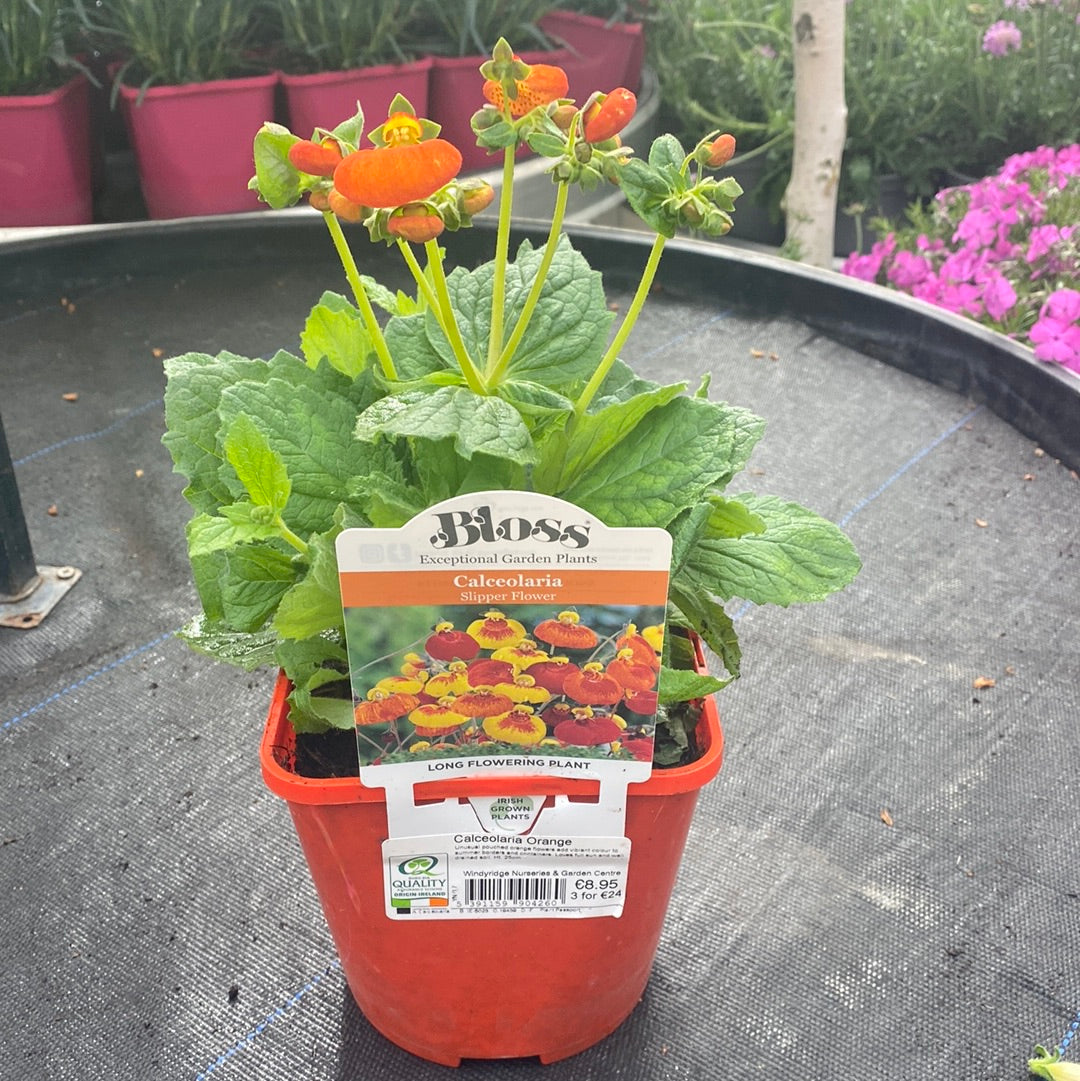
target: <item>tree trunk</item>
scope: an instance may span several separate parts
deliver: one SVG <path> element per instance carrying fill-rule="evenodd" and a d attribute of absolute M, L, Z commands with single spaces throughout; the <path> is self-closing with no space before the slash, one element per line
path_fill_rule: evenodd
<path fill-rule="evenodd" d="M 833 258 L 836 206 L 846 128 L 847 111 L 844 90 L 845 0 L 795 0 L 793 7 L 793 34 L 795 82 L 794 147 L 792 175 L 784 197 L 788 243 L 801 261 L 820 267 L 831 267 Z"/>

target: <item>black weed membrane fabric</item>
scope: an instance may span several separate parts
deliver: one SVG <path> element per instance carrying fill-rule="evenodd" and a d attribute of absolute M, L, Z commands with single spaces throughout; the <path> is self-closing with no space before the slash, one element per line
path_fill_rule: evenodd
<path fill-rule="evenodd" d="M 1060 1043 L 1080 1003 L 1080 916 L 1077 812 L 1080 766 L 1080 507 L 1078 383 L 1025 369 L 1021 394 L 1003 377 L 1020 353 L 996 359 L 986 336 L 781 263 L 709 250 L 670 251 L 650 310 L 624 353 L 648 377 L 712 381 L 712 394 L 765 415 L 769 427 L 741 483 L 804 503 L 845 526 L 865 563 L 854 585 L 825 603 L 783 611 L 732 607 L 745 650 L 744 678 L 719 696 L 728 749 L 719 779 L 703 791 L 652 978 L 638 1009 L 614 1035 L 572 1059 L 545 1067 L 532 1060 L 465 1063 L 460 1079 L 835 1079 L 1020 1081 L 1033 1042 Z M 0 253 L 0 407 L 38 563 L 79 567 L 84 577 L 37 630 L 0 630 L 0 752 L 5 778 L 0 830 L 3 979 L 0 984 L 0 1075 L 13 1081 L 82 1081 L 87 1078 L 349 1081 L 452 1076 L 386 1043 L 351 1002 L 283 803 L 262 787 L 256 751 L 273 675 L 238 673 L 193 654 L 174 635 L 195 609 L 182 536 L 188 513 L 161 438 L 162 357 L 190 350 L 266 355 L 296 345 L 304 314 L 325 288 L 344 289 L 319 223 L 268 217 L 137 228 L 85 238 L 10 245 Z M 645 253 L 642 244 L 592 232 L 579 237 L 620 306 Z M 495 985 L 479 1008 L 497 1015 L 503 997 L 529 995 L 529 987 Z M 426 1008 L 422 966 L 416 973 L 415 1025 L 441 1024 Z"/>

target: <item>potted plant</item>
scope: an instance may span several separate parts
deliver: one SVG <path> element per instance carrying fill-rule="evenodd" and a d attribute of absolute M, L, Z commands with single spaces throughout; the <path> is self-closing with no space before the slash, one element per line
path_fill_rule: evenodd
<path fill-rule="evenodd" d="M 256 210 L 258 201 L 243 188 L 251 169 L 251 157 L 245 133 L 273 115 L 277 76 L 255 50 L 259 0 L 205 0 L 197 4 L 178 4 L 168 0 L 105 0 L 91 8 L 79 5 L 87 31 L 105 52 L 120 56 L 114 68 L 114 93 L 120 100 L 148 212 L 153 219 Z M 192 132 L 198 132 L 199 154 L 191 154 Z"/>
<path fill-rule="evenodd" d="M 88 83 L 83 71 L 68 52 L 67 37 L 70 32 L 65 6 L 54 0 L 14 0 L 0 14 L 0 173 L 3 177 L 5 194 L 0 209 L 0 226 L 73 225 L 92 221 L 91 158 Z"/>
<path fill-rule="evenodd" d="M 410 44 L 410 27 L 418 10 L 418 0 L 382 0 L 378 3 L 355 4 L 344 0 L 273 0 L 268 11 L 275 48 L 276 63 L 281 72 L 289 123 L 294 130 L 309 133 L 327 116 L 348 116 L 359 102 L 368 116 L 384 115 L 397 92 L 406 96 L 423 115 L 427 110 L 430 57 L 416 58 Z"/>
<path fill-rule="evenodd" d="M 571 103 L 500 40 L 478 79 L 489 103 L 471 118 L 478 142 L 502 155 L 510 179 L 519 141 L 550 160 L 556 196 L 547 243 L 509 251 L 512 182 L 502 186 L 492 259 L 478 267 L 447 270 L 442 242 L 494 199 L 489 184 L 459 176 L 462 154 L 401 97 L 367 133 L 361 114 L 305 139 L 271 123 L 256 134 L 254 188 L 274 208 L 308 199 L 323 215 L 351 294 L 323 293 L 302 331 L 299 356 L 283 351 L 268 360 L 190 354 L 167 361 L 166 441 L 194 509 L 187 542 L 203 612 L 184 632 L 194 649 L 249 668 L 271 663 L 281 670 L 261 749 L 264 778 L 287 800 L 354 996 L 372 1022 L 399 1045 L 435 1061 L 539 1054 L 546 1061 L 579 1051 L 612 1030 L 634 1007 L 645 985 L 697 792 L 719 768 L 722 740 L 711 694 L 739 673 L 740 649 L 724 603 L 734 597 L 784 605 L 823 598 L 857 574 L 858 556 L 838 528 L 798 505 L 761 495 L 724 495 L 761 434 L 764 422 L 744 409 L 636 376 L 618 357 L 652 286 L 665 242 L 685 225 L 716 236 L 729 230 L 738 184 L 712 175 L 734 151 L 731 136 L 713 132 L 689 150 L 663 135 L 642 159 L 618 141 L 635 103 L 625 89 Z M 587 530 L 629 530 L 663 567 L 663 591 L 649 600 L 668 619 L 598 632 L 578 609 L 519 621 L 511 611 L 480 611 L 469 625 L 428 618 L 422 595 L 429 582 L 459 590 L 457 605 L 488 603 L 473 589 L 507 587 L 509 579 L 462 572 L 487 564 L 447 551 L 460 543 L 544 545 L 574 554 Z M 447 847 L 503 845 L 498 816 L 541 815 L 510 832 L 529 851 L 548 816 L 590 814 L 590 784 L 546 769 L 549 758 L 567 755 L 600 771 L 598 812 L 614 814 L 619 836 L 588 832 L 606 872 L 572 875 L 571 897 L 555 871 L 526 877 L 532 895 L 486 882 L 476 897 L 525 904 L 517 919 L 432 888 Z M 615 335 L 600 279 L 562 232 L 568 187 L 616 182 L 657 235 L 637 290 Z M 360 272 L 342 222 L 399 251 L 416 292 L 391 291 Z M 401 857 L 401 823 L 469 820 L 474 808 L 488 827 L 431 827 L 433 851 Z M 491 516 L 491 504 L 554 507 L 557 517 Z M 370 771 L 402 770 L 420 786 L 382 792 Z M 355 663 L 358 653 L 398 667 L 368 684 Z M 345 744 L 351 769 L 301 766 Z M 722 673 L 703 672 L 690 631 L 715 651 Z M 586 563 L 574 580 L 597 592 L 614 579 Z M 386 595 L 403 598 L 391 621 L 372 618 Z M 399 569 L 421 552 L 420 570 L 382 572 L 384 555 Z M 374 577 L 358 577 L 353 560 L 374 565 Z M 611 769 L 622 798 L 606 802 Z M 563 589 L 546 574 L 533 584 Z"/>

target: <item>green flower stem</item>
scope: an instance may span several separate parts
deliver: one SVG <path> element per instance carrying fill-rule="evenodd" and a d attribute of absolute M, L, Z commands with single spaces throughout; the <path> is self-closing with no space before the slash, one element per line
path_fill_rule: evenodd
<path fill-rule="evenodd" d="M 399 237 L 397 243 L 400 252 L 415 280 L 419 291 L 442 325 L 442 314 L 440 310 L 438 300 L 433 290 L 413 252 L 410 243 Z M 447 328 L 443 327 L 445 334 Z"/>
<path fill-rule="evenodd" d="M 279 514 L 274 523 L 282 538 L 297 551 L 303 555 L 307 555 L 309 548 L 308 544 L 305 542 L 287 526 Z"/>
<path fill-rule="evenodd" d="M 629 336 L 646 301 L 659 264 L 666 240 L 663 235 L 658 234 L 653 243 L 651 251 L 636 292 L 621 326 L 586 386 L 575 404 L 575 415 L 583 415 L 609 372 Z"/>
<path fill-rule="evenodd" d="M 514 171 L 514 154 L 517 144 L 513 144 L 504 150 L 503 176 L 494 262 L 490 330 L 487 361 L 485 369 L 489 373 L 496 368 L 503 350 L 503 321 L 505 302 L 505 285 L 508 256 L 510 222 L 512 203 Z"/>
<path fill-rule="evenodd" d="M 446 335 L 469 388 L 476 394 L 486 395 L 488 390 L 484 380 L 469 355 L 462 338 L 452 306 L 444 272 L 441 252 L 436 240 L 429 240 L 425 246 L 432 274 L 437 301 L 436 310 L 441 313 L 440 323 Z"/>
<path fill-rule="evenodd" d="M 568 198 L 569 184 L 565 181 L 559 184 L 549 233 L 540 266 L 535 276 L 528 296 L 514 328 L 502 351 L 494 368 L 485 373 L 489 385 L 497 385 L 509 364 L 527 328 L 528 323 L 538 302 L 556 250 Z"/>
<path fill-rule="evenodd" d="M 348 281 L 352 289 L 365 326 L 372 340 L 375 351 L 385 377 L 391 380 L 398 380 L 397 371 L 360 276 L 350 249 L 336 215 L 330 211 L 324 211 L 323 215 Z"/>

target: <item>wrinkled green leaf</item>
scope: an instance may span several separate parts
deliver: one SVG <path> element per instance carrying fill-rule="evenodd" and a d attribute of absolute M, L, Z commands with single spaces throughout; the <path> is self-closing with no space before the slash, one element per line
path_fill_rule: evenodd
<path fill-rule="evenodd" d="M 295 205 L 298 201 L 303 190 L 301 174 L 288 160 L 288 150 L 294 143 L 302 141 L 286 129 L 274 123 L 266 123 L 256 134 L 254 141 L 255 176 L 253 184 L 263 200 L 276 210 Z"/>
<path fill-rule="evenodd" d="M 324 357 L 332 367 L 350 378 L 354 378 L 368 366 L 374 354 L 370 337 L 364 327 L 359 311 L 343 297 L 336 293 L 326 292 L 310 313 L 300 340 L 302 351 L 309 365 L 314 368 Z"/>
<path fill-rule="evenodd" d="M 363 441 L 372 441 L 382 436 L 433 440 L 452 439 L 456 454 L 467 459 L 480 452 L 493 456 L 501 456 L 522 465 L 535 461 L 535 452 L 529 432 L 517 410 L 499 398 L 476 395 L 465 387 L 440 387 L 430 392 L 416 391 L 376 402 L 361 415 L 355 426 L 356 439 Z"/>
<path fill-rule="evenodd" d="M 717 596 L 725 600 L 738 596 L 757 604 L 781 605 L 820 600 L 852 581 L 861 566 L 852 543 L 837 526 L 797 504 L 784 502 L 777 497 L 742 494 L 734 499 L 765 523 L 766 530 L 737 537 L 726 536 L 721 526 L 707 530 L 679 573 L 679 587 L 686 592 Z"/>
<path fill-rule="evenodd" d="M 222 602 L 225 622 L 235 630 L 253 632 L 260 629 L 273 612 L 283 595 L 296 578 L 297 570 L 291 557 L 276 549 L 254 545 L 231 550 L 225 556 L 226 573 L 221 583 Z"/>
<path fill-rule="evenodd" d="M 734 472 L 744 463 L 764 424 L 749 412 L 694 398 L 678 397 L 648 412 L 637 425 L 632 436 L 618 445 L 619 452 L 605 454 L 556 494 L 593 512 L 609 526 L 668 525 L 684 510 L 700 501 L 708 491 L 723 486 Z"/>
<path fill-rule="evenodd" d="M 339 627 L 343 620 L 341 599 L 334 541 L 339 529 L 326 533 L 313 535 L 309 540 L 307 557 L 309 564 L 306 574 L 282 596 L 273 621 L 274 629 L 285 639 L 306 639 L 328 629 Z"/>
<path fill-rule="evenodd" d="M 271 447 L 265 435 L 247 414 L 241 413 L 234 418 L 228 428 L 224 443 L 225 456 L 256 507 L 267 508 L 276 514 L 285 509 L 291 489 L 291 484 L 282 459 Z"/>

